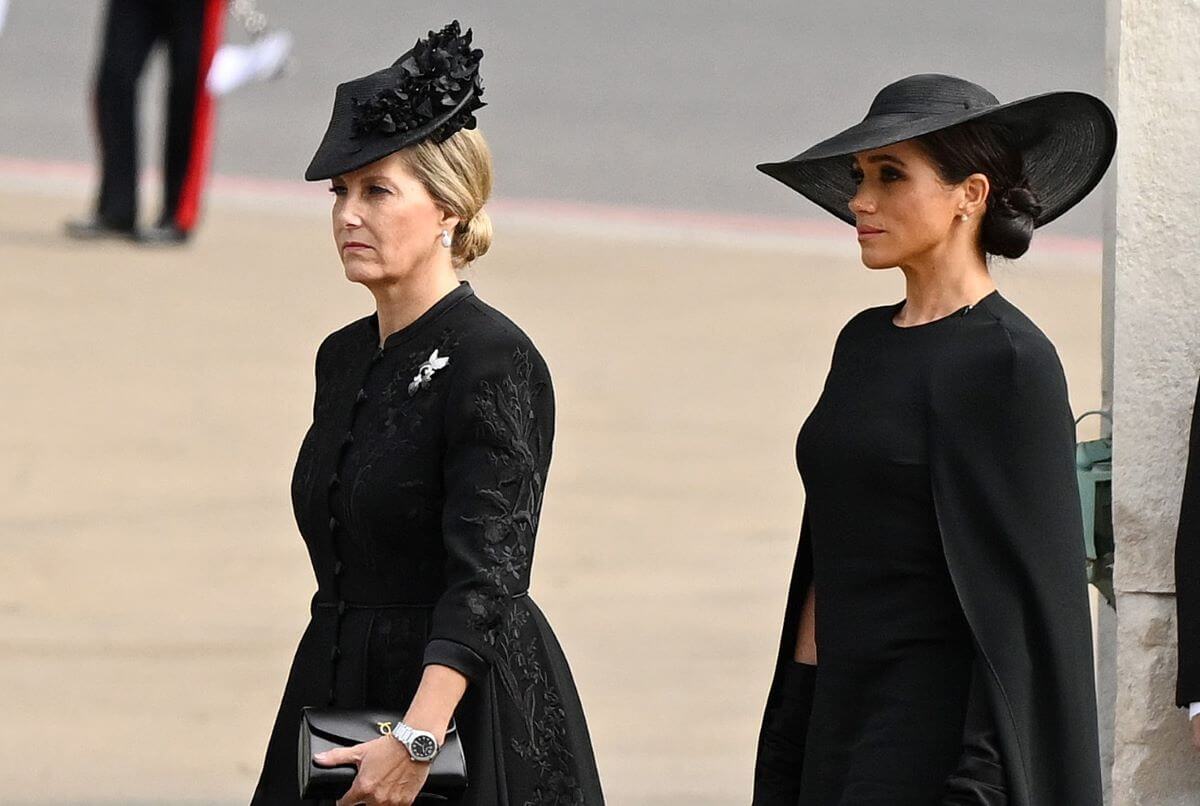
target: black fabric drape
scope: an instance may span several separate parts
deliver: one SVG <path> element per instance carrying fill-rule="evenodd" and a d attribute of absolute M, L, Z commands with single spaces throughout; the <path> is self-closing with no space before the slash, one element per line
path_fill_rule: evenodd
<path fill-rule="evenodd" d="M 993 709 L 1014 806 L 1061 804 L 1096 806 L 1102 802 L 1091 630 L 1081 513 L 1074 464 L 1074 428 L 1062 366 L 1050 341 L 1016 308 L 996 295 L 988 301 L 989 317 L 963 317 L 956 349 L 948 352 L 932 383 L 934 492 L 948 563 L 985 667 L 985 686 Z"/>
<path fill-rule="evenodd" d="M 1192 414 L 1188 458 L 1180 511 L 1175 553 L 1175 571 L 1178 637 L 1178 672 L 1176 692 L 1176 704 L 1183 707 L 1200 700 L 1200 388 L 1199 386 Z"/>

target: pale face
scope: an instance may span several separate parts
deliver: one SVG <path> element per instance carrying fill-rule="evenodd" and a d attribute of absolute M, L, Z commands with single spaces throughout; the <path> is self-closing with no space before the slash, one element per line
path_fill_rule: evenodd
<path fill-rule="evenodd" d="M 856 220 L 862 261 L 867 268 L 882 269 L 927 261 L 953 239 L 973 238 L 980 206 L 978 185 L 981 175 L 976 174 L 959 184 L 944 183 L 931 162 L 915 142 L 904 142 L 855 154 L 853 172 L 858 190 L 848 205 Z M 963 223 L 959 216 L 965 212 L 973 216 Z M 982 198 L 986 198 L 986 178 L 984 184 Z"/>
<path fill-rule="evenodd" d="M 399 153 L 394 153 L 355 171 L 332 178 L 330 190 L 335 196 L 332 211 L 333 235 L 348 279 L 370 287 L 404 281 L 414 274 L 449 259 L 449 251 L 440 244 L 442 229 L 453 230 L 459 219 L 447 215 L 432 199 L 422 184 L 411 174 Z"/>

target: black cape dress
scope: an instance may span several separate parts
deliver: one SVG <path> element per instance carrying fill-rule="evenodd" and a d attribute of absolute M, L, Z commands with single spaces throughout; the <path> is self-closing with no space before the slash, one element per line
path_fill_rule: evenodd
<path fill-rule="evenodd" d="M 455 715 L 468 766 L 469 787 L 460 802 L 466 806 L 599 806 L 603 799 L 584 715 L 565 657 L 546 620 L 527 593 L 535 539 L 554 431 L 554 402 L 548 369 L 527 335 L 462 284 L 415 321 L 379 344 L 377 316 L 363 318 L 328 336 L 317 351 L 314 419 L 300 449 L 292 484 L 293 508 L 317 578 L 310 620 L 296 651 L 252 802 L 256 806 L 298 805 L 297 748 L 300 709 L 305 705 L 406 709 L 429 662 L 456 668 L 471 681 Z"/>
<path fill-rule="evenodd" d="M 1098 806 L 1102 802 L 1090 623 L 1081 522 L 1073 458 L 1074 431 L 1061 364 L 1049 340 L 997 291 L 950 317 L 913 329 L 896 328 L 890 321 L 899 306 L 871 309 L 854 318 L 840 334 L 825 392 L 840 384 L 844 362 L 867 366 L 874 356 L 903 362 L 906 352 L 919 357 L 920 371 L 907 376 L 915 391 L 857 379 L 858 395 L 890 394 L 895 422 L 839 423 L 859 430 L 842 444 L 860 456 L 809 457 L 807 473 L 820 463 L 848 468 L 834 483 L 844 485 L 853 473 L 876 474 L 870 480 L 895 507 L 910 507 L 903 533 L 879 529 L 878 536 L 899 541 L 908 557 L 866 545 L 834 546 L 836 552 L 858 551 L 858 571 L 870 575 L 872 558 L 905 565 L 885 585 L 858 589 L 854 579 L 826 580 L 842 612 L 823 615 L 825 583 L 818 579 L 816 685 L 799 718 L 790 691 L 801 665 L 792 661 L 802 606 L 824 552 L 827 567 L 831 549 L 821 541 L 853 537 L 816 532 L 817 524 L 854 523 L 862 517 L 851 501 L 814 500 L 833 488 L 809 490 L 776 666 L 759 740 L 754 799 L 755 806 L 832 806 L 896 802 L 877 792 L 857 798 L 853 789 L 836 791 L 813 780 L 828 776 L 830 765 L 862 769 L 864 757 L 884 766 L 919 748 L 908 764 L 928 768 L 937 752 L 954 772 L 944 741 L 947 720 L 957 720 L 961 732 L 970 693 L 982 706 L 987 735 L 1001 755 L 1004 795 L 1011 806 Z M 834 644 L 831 675 L 859 669 L 854 685 L 838 690 L 822 683 L 825 638 L 820 629 L 839 620 L 888 628 Z M 903 604 L 930 610 L 924 623 L 886 609 L 906 573 L 922 576 Z M 981 792 L 929 797 L 928 804 L 1005 802 Z M 930 545 L 920 540 L 925 501 L 929 506 L 927 530 L 944 559 L 944 575 L 938 575 Z M 879 464 L 881 440 L 889 440 L 885 469 Z M 856 646 L 880 653 L 873 657 L 853 657 Z M 910 719 L 923 706 L 931 709 L 915 727 Z M 905 652 L 917 655 L 916 663 L 895 663 Z M 887 743 L 908 733 L 912 746 Z M 836 447 L 814 440 L 809 452 Z M 822 767 L 805 773 L 808 759 Z"/>

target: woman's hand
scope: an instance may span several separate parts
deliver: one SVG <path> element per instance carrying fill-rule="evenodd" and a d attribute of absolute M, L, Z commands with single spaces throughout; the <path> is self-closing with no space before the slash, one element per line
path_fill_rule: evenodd
<path fill-rule="evenodd" d="M 313 756 L 315 762 L 322 766 L 353 764 L 359 770 L 350 789 L 335 806 L 411 806 L 427 779 L 430 763 L 413 761 L 406 747 L 393 737 L 385 735 L 371 741 L 346 748 L 338 748 Z M 467 678 L 455 669 L 435 664 L 425 665 L 421 682 L 410 706 L 402 719 L 406 725 L 432 733 L 440 748 L 444 742 L 449 721 L 467 687 Z"/>
<path fill-rule="evenodd" d="M 413 762 L 406 747 L 393 737 L 385 735 L 371 741 L 346 748 L 337 748 L 313 756 L 315 762 L 322 766 L 353 764 L 359 769 L 352 785 L 344 796 L 337 801 L 337 806 L 355 806 L 360 803 L 369 806 L 410 806 L 415 800 L 426 780 L 429 770 L 429 762 Z"/>

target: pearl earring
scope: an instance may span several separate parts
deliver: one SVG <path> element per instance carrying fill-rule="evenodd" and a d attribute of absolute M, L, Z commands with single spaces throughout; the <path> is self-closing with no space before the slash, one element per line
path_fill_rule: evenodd
<path fill-rule="evenodd" d="M 965 221 L 964 222 L 968 220 L 970 216 L 966 213 L 962 213 L 959 217 L 961 221 Z"/>
<path fill-rule="evenodd" d="M 452 245 L 452 236 L 448 230 L 443 229 L 441 232 L 441 238 L 440 238 L 442 246 L 449 249 Z"/>

